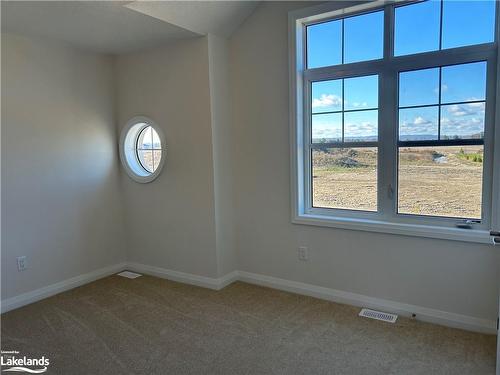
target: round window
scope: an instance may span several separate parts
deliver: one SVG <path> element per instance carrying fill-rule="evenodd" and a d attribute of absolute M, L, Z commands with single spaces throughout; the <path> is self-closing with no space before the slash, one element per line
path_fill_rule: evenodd
<path fill-rule="evenodd" d="M 160 129 L 152 120 L 141 116 L 133 118 L 129 121 L 122 131 L 120 142 L 120 156 L 123 166 L 130 177 L 136 181 L 145 183 L 153 181 L 160 174 L 165 158 L 165 142 Z"/>

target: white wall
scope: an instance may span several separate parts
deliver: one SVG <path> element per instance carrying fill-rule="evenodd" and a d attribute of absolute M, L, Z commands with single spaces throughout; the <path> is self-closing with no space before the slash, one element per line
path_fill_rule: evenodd
<path fill-rule="evenodd" d="M 175 42 L 150 51 L 112 57 L 86 54 L 59 44 L 11 35 L 4 35 L 2 69 L 6 79 L 2 82 L 3 126 L 3 200 L 2 299 L 7 298 L 124 260 L 205 276 L 219 277 L 235 269 L 235 260 L 231 193 L 230 146 L 227 41 L 214 36 Z M 152 184 L 137 184 L 126 175 L 117 161 L 117 140 L 119 132 L 128 119 L 137 115 L 148 115 L 162 127 L 167 141 L 167 160 L 162 174 Z M 29 271 L 19 273 L 15 268 L 15 256 L 26 255 L 31 266 Z M 24 139 L 26 143 L 21 149 L 16 144 Z M 216 156 L 212 154 L 212 143 L 217 147 Z"/>
<path fill-rule="evenodd" d="M 208 35 L 208 46 L 211 116 L 214 180 L 214 197 L 215 209 L 218 276 L 222 276 L 237 269 L 236 261 L 235 240 L 233 189 L 232 129 L 231 122 L 231 110 L 232 106 L 229 88 L 229 64 L 228 43 L 227 39 L 212 35 Z"/>
<path fill-rule="evenodd" d="M 82 52 L 57 43 L 2 33 L 2 117 L 2 242 L 1 263 L 2 299 L 7 298 L 116 263 L 124 260 L 122 215 L 118 182 L 117 148 L 113 112 L 113 79 L 111 58 Z M 28 269 L 22 273 L 17 271 L 16 256 L 27 255 Z"/>
<path fill-rule="evenodd" d="M 233 101 L 233 154 L 238 167 L 234 169 L 234 185 L 238 263 L 240 270 L 268 275 L 425 307 L 492 320 L 496 319 L 498 290 L 496 249 L 490 246 L 466 243 L 297 225 L 290 224 L 290 155 L 289 151 L 287 13 L 290 9 L 308 6 L 303 3 L 263 2 L 232 37 L 230 42 L 231 94 Z M 297 258 L 297 246 L 309 246 L 311 260 L 301 263 Z"/>
<path fill-rule="evenodd" d="M 164 169 L 158 178 L 150 184 L 138 184 L 122 173 L 121 181 L 123 186 L 127 233 L 128 257 L 129 261 L 205 276 L 216 277 L 217 271 L 213 169 L 210 94 L 209 84 L 207 38 L 197 38 L 173 43 L 151 51 L 117 57 L 116 62 L 118 123 L 120 128 L 133 116 L 144 115 L 153 119 L 163 130 L 167 143 L 167 157 Z"/>

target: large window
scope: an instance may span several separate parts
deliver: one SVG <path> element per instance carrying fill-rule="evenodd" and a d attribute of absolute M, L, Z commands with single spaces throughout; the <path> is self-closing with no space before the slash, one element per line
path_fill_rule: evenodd
<path fill-rule="evenodd" d="M 293 177 L 292 185 L 295 222 L 479 241 L 487 240 L 486 232 L 492 221 L 493 173 L 494 129 L 497 50 L 495 34 L 496 5 L 494 1 L 431 1 L 382 4 L 377 2 L 319 14 L 313 8 L 292 13 L 290 28 L 292 35 L 291 74 Z"/>

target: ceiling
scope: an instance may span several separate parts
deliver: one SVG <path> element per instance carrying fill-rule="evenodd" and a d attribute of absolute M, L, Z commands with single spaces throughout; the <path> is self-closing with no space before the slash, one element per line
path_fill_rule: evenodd
<path fill-rule="evenodd" d="M 150 1 L 139 0 L 128 3 L 126 7 L 175 25 L 179 26 L 200 34 L 205 34 L 209 33 L 227 37 L 231 35 L 240 24 L 252 13 L 259 3 L 258 1 Z"/>
<path fill-rule="evenodd" d="M 211 33 L 221 36 L 228 37 L 258 5 L 258 1 L 203 1 L 197 2 L 167 1 L 1 1 L 1 31 L 49 38 L 64 41 L 81 48 L 101 53 L 122 54 L 153 47 L 172 40 L 195 37 Z"/>

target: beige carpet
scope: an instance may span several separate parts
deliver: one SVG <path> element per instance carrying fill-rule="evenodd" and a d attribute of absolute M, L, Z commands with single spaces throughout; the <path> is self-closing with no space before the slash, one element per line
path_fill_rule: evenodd
<path fill-rule="evenodd" d="M 133 280 L 112 276 L 2 315 L 2 350 L 19 350 L 23 354 L 37 356 L 45 355 L 51 362 L 47 374 L 375 374 L 494 374 L 496 337 L 451 329 L 400 318 L 395 325 L 357 317 L 357 308 L 238 282 L 218 292 L 146 276 Z"/>

